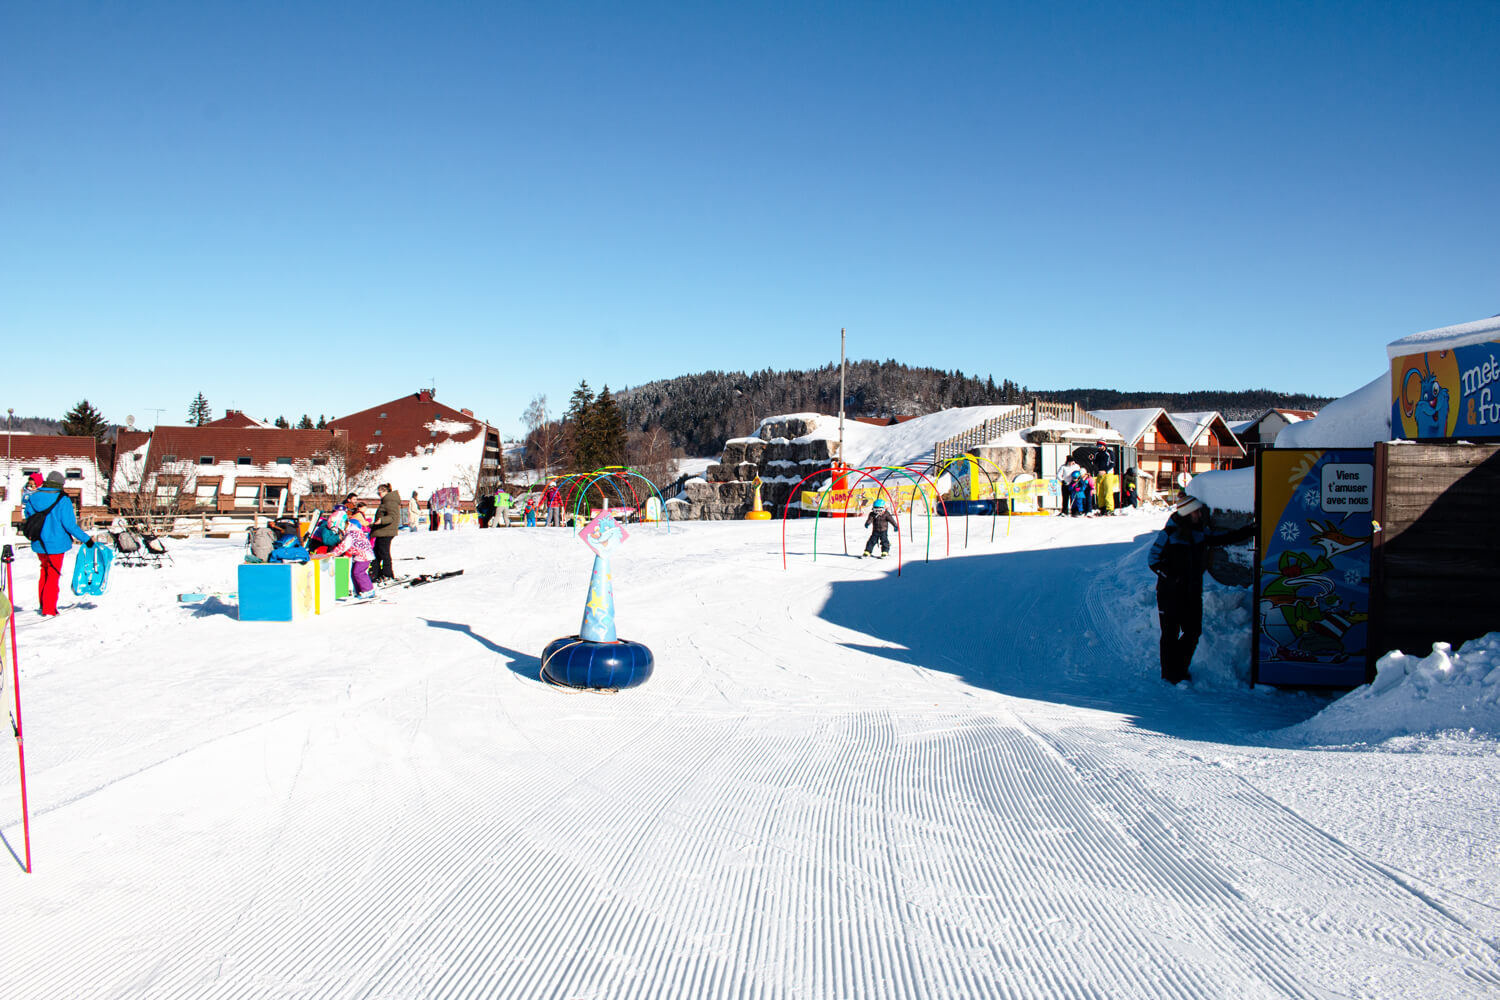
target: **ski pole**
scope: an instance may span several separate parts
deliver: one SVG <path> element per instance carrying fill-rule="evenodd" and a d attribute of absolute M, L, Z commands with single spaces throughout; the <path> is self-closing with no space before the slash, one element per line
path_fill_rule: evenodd
<path fill-rule="evenodd" d="M 10 633 L 13 669 L 14 711 L 11 722 L 19 756 L 21 803 L 22 808 L 25 863 L 25 871 L 30 875 L 32 868 L 29 828 L 29 811 L 27 801 L 26 770 L 25 766 L 19 679 L 18 654 L 16 644 L 15 614 L 16 598 L 13 582 L 12 565 L 14 556 L 12 546 L 7 544 L 0 551 L 0 560 L 5 565 L 6 593 L 12 607 L 10 615 Z"/>

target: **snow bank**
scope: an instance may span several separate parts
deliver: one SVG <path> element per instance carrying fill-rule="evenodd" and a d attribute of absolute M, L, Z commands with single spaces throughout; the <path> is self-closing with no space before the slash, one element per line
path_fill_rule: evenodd
<path fill-rule="evenodd" d="M 1390 373 L 1386 371 L 1371 382 L 1323 408 L 1316 417 L 1287 426 L 1277 436 L 1273 446 L 1280 448 L 1353 448 L 1368 447 L 1377 442 L 1391 440 L 1390 418 L 1391 404 Z"/>
<path fill-rule="evenodd" d="M 1500 736 L 1500 632 L 1494 632 L 1464 644 L 1456 654 L 1448 643 L 1436 643 L 1431 654 L 1421 658 L 1395 650 L 1377 661 L 1377 679 L 1340 699 L 1311 719 L 1285 731 L 1307 744 L 1369 743 L 1420 735 Z"/>
<path fill-rule="evenodd" d="M 1201 500 L 1211 508 L 1249 513 L 1254 511 L 1254 495 L 1255 471 L 1253 467 L 1241 469 L 1212 471 L 1199 474 L 1192 479 L 1186 491 L 1189 495 Z"/>

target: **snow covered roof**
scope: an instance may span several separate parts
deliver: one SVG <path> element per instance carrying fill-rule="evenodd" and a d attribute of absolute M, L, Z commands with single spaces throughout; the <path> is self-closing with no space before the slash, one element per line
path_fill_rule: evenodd
<path fill-rule="evenodd" d="M 1224 423 L 1222 416 L 1216 411 L 1194 411 L 1188 412 L 1169 413 L 1170 419 L 1188 445 L 1196 445 L 1215 422 Z M 1226 431 L 1229 425 L 1224 424 Z"/>
<path fill-rule="evenodd" d="M 1390 373 L 1388 369 L 1371 382 L 1349 394 L 1328 404 L 1315 417 L 1290 425 L 1279 433 L 1273 444 L 1279 448 L 1297 448 L 1366 447 L 1391 438 L 1391 408 Z"/>
<path fill-rule="evenodd" d="M 1490 318 L 1426 331 L 1408 336 L 1390 343 L 1386 349 L 1389 359 L 1436 350 L 1450 350 L 1464 345 L 1500 340 L 1500 315 Z"/>
<path fill-rule="evenodd" d="M 1101 410 L 1093 411 L 1095 415 L 1107 421 L 1111 427 L 1119 432 L 1128 446 L 1138 443 L 1147 430 L 1162 417 L 1167 415 L 1162 407 L 1151 407 L 1149 408 Z M 1181 436 L 1175 425 L 1168 421 L 1174 432 Z"/>

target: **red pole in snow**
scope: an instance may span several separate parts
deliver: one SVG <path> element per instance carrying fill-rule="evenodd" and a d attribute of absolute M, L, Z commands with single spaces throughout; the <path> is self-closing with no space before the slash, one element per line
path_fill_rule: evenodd
<path fill-rule="evenodd" d="M 0 560 L 5 564 L 6 592 L 12 607 L 10 617 L 10 643 L 12 655 L 15 708 L 12 723 L 17 745 L 20 768 L 20 782 L 25 861 L 25 870 L 28 874 L 32 872 L 27 795 L 19 679 L 18 656 L 16 644 L 15 613 L 16 604 L 12 573 L 13 551 L 12 546 L 6 544 L 0 554 Z"/>

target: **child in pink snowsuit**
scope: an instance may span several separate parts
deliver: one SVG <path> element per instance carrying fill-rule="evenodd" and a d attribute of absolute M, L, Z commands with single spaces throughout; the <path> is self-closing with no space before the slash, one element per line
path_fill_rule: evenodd
<path fill-rule="evenodd" d="M 310 557 L 316 559 L 348 555 L 351 559 L 351 578 L 356 598 L 362 598 L 373 594 L 374 587 L 369 576 L 369 567 L 374 558 L 374 552 L 368 537 L 356 524 L 350 523 L 346 513 L 339 511 L 330 520 L 330 526 L 343 534 L 340 542 L 332 550 L 316 554 Z"/>

